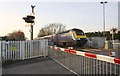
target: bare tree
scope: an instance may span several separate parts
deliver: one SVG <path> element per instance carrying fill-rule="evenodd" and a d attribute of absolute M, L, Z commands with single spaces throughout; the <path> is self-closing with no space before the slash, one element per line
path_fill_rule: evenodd
<path fill-rule="evenodd" d="M 38 32 L 38 37 L 42 37 L 43 36 L 55 34 L 65 31 L 65 25 L 64 25 L 60 23 L 51 23 L 53 24 L 49 24 L 44 27 L 45 28 L 40 29 L 39 34 Z"/>
<path fill-rule="evenodd" d="M 25 35 L 22 31 L 18 30 L 20 31 L 15 31 L 11 33 L 8 33 L 7 37 L 8 39 L 17 40 L 25 40 L 26 38 L 25 39 Z"/>

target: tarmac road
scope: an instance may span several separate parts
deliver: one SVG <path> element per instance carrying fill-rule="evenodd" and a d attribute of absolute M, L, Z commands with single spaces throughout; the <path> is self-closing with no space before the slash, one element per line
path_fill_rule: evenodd
<path fill-rule="evenodd" d="M 68 70 L 56 62 L 50 58 L 49 57 L 45 57 L 43 58 L 34 59 L 27 61 L 29 60 L 25 61 L 17 62 L 17 63 L 9 65 L 5 67 L 3 67 L 3 72 L 2 70 L 3 75 L 6 74 L 74 74 Z"/>

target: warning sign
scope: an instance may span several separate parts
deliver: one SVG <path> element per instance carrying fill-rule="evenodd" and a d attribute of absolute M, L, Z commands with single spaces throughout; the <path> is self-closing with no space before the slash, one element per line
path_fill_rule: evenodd
<path fill-rule="evenodd" d="M 10 47 L 10 50 L 17 50 L 17 47 Z"/>

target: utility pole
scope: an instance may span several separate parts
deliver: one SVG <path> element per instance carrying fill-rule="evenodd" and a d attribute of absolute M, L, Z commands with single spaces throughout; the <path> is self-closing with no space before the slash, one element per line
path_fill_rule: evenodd
<path fill-rule="evenodd" d="M 31 31 L 31 40 L 33 40 L 33 23 L 31 23 L 31 27 L 30 25 L 31 29 L 30 33 Z M 31 5 L 32 10 L 32 14 L 34 14 L 34 10 L 35 6 Z"/>

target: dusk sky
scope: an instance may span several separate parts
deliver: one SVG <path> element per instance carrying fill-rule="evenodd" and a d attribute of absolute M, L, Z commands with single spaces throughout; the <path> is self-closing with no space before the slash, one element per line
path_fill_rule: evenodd
<path fill-rule="evenodd" d="M 102 18 L 103 20 L 102 13 L 102 4 L 100 4 L 100 1 L 105 1 L 103 0 L 92 0 L 88 2 L 88 0 L 70 0 L 69 2 L 65 0 L 64 1 L 56 0 L 50 0 L 52 1 L 44 0 L 39 1 L 37 0 L 33 1 L 29 0 L 10 0 L 1 0 L 0 3 L 0 17 L 1 15 L 0 24 L 1 29 L 0 27 L 1 33 L 0 31 L 0 36 L 4 36 L 14 31 L 21 30 L 24 32 L 25 32 L 25 36 L 29 39 L 30 38 L 30 34 L 29 29 L 30 31 L 30 27 L 26 27 L 25 24 L 26 24 L 22 18 L 30 14 L 31 12 L 31 5 L 35 5 L 35 14 L 36 20 L 35 18 L 34 33 L 34 38 L 38 36 L 37 35 L 40 29 L 46 25 L 50 23 L 61 23 L 65 25 L 66 25 L 66 29 L 77 28 L 81 29 L 85 32 L 103 31 L 103 25 Z M 116 0 L 106 0 L 109 2 L 105 5 L 106 17 L 106 31 L 110 30 L 113 26 L 114 27 L 118 28 L 118 1 Z"/>

